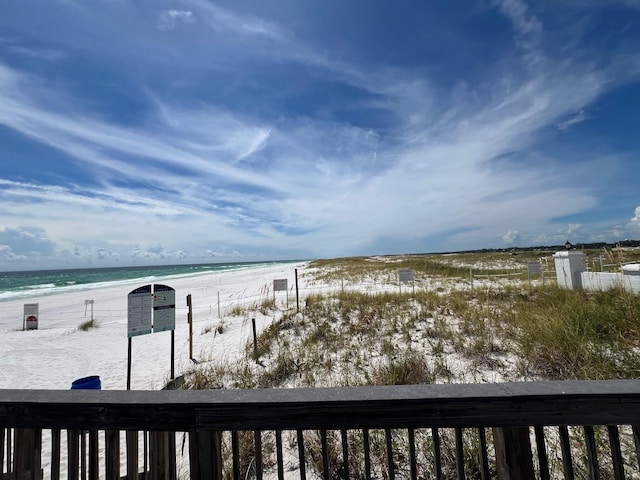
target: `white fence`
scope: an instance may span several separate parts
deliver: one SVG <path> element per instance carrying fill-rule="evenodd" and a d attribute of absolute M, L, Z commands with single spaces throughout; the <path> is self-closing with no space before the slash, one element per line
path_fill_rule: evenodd
<path fill-rule="evenodd" d="M 587 271 L 586 264 L 586 260 L 583 252 L 577 251 L 565 251 L 561 252 L 557 252 L 554 256 L 558 285 L 570 289 L 603 290 L 619 287 L 635 292 L 640 292 L 640 264 L 634 264 L 624 265 L 619 273 L 601 272 L 597 272 Z"/>

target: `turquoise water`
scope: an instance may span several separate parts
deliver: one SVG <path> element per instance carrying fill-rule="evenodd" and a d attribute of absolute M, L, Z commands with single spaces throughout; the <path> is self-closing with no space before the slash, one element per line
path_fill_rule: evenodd
<path fill-rule="evenodd" d="M 4 301 L 65 292 L 75 290 L 81 290 L 114 285 L 138 279 L 148 281 L 196 275 L 206 273 L 280 264 L 290 262 L 247 262 L 243 263 L 230 263 L 154 266 L 144 266 L 113 268 L 77 269 L 7 272 L 0 272 L 0 301 Z"/>

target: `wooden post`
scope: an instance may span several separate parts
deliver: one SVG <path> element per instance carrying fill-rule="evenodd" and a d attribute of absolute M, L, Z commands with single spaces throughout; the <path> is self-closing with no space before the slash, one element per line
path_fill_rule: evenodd
<path fill-rule="evenodd" d="M 171 356 L 170 375 L 170 379 L 175 379 L 174 359 L 175 353 L 175 330 L 171 329 Z"/>
<path fill-rule="evenodd" d="M 298 278 L 298 271 L 299 270 L 295 269 L 295 279 L 296 299 L 296 310 L 298 314 L 300 312 L 299 301 L 299 297 Z"/>
<path fill-rule="evenodd" d="M 105 476 L 106 480 L 119 480 L 120 476 L 120 432 L 117 430 L 107 430 L 105 433 Z"/>
<path fill-rule="evenodd" d="M 188 313 L 189 335 L 189 359 L 192 360 L 193 358 L 193 330 L 192 325 L 193 321 L 192 314 L 192 299 L 191 294 L 188 294 L 186 298 L 188 309 Z"/>
<path fill-rule="evenodd" d="M 39 429 L 15 429 L 14 438 L 15 443 L 14 454 L 14 470 L 16 479 L 26 478 L 37 479 L 41 478 L 41 457 L 42 431 Z"/>
<path fill-rule="evenodd" d="M 212 480 L 222 480 L 222 473 L 221 432 L 201 431 L 193 431 L 189 433 L 189 450 L 191 479 Z"/>
<path fill-rule="evenodd" d="M 253 333 L 254 353 L 254 360 L 257 364 L 258 362 L 257 339 L 257 336 L 255 318 L 252 318 L 252 329 Z"/>
<path fill-rule="evenodd" d="M 529 432 L 529 427 L 505 427 L 503 428 L 493 428 L 493 434 L 496 457 L 496 466 L 499 480 L 535 480 L 535 476 Z"/>
<path fill-rule="evenodd" d="M 129 480 L 138 479 L 138 431 L 126 431 L 126 451 L 127 473 L 127 479 Z"/>
<path fill-rule="evenodd" d="M 174 432 L 150 432 L 150 446 L 149 450 L 150 458 L 150 471 L 152 480 L 175 480 L 176 476 L 175 447 L 175 436 Z"/>
<path fill-rule="evenodd" d="M 218 290 L 217 295 L 217 304 L 218 314 L 218 318 L 221 319 L 221 315 L 220 300 L 220 293 Z"/>
<path fill-rule="evenodd" d="M 131 375 L 132 353 L 132 337 L 128 337 L 128 355 L 127 376 L 127 390 L 131 390 Z"/>

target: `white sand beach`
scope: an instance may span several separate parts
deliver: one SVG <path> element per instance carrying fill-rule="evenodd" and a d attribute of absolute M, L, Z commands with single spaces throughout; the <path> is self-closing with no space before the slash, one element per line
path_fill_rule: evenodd
<path fill-rule="evenodd" d="M 51 295 L 34 298 L 0 302 L 0 389 L 69 389 L 75 379 L 91 375 L 99 375 L 103 389 L 126 390 L 128 346 L 127 325 L 127 295 L 133 289 L 152 282 L 138 282 Z M 295 307 L 295 269 L 299 269 L 299 287 L 304 287 L 302 272 L 307 264 L 302 262 L 199 275 L 158 281 L 174 288 L 176 292 L 175 371 L 176 377 L 190 365 L 186 296 L 191 293 L 193 308 L 193 355 L 194 359 L 232 358 L 239 354 L 252 335 L 250 319 L 226 315 L 235 306 L 259 305 L 262 301 L 273 297 L 273 279 L 287 279 L 289 291 L 276 293 L 277 304 L 286 307 L 287 292 L 290 307 Z M 171 356 L 171 333 L 167 331 L 132 337 L 131 390 L 152 390 L 162 388 L 170 378 Z M 39 324 L 37 330 L 22 330 L 24 303 L 39 303 Z M 93 300 L 93 315 L 98 327 L 83 331 L 78 327 L 91 318 L 90 306 L 85 305 L 85 300 Z M 214 330 L 220 324 L 218 306 L 224 323 L 224 334 L 203 338 L 202 332 Z M 256 314 L 257 330 L 264 328 L 273 319 Z"/>

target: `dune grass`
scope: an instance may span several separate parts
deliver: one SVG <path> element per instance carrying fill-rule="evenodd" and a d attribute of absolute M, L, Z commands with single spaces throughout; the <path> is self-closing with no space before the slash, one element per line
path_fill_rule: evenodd
<path fill-rule="evenodd" d="M 268 296 L 253 308 L 274 317 L 274 321 L 258 335 L 257 363 L 252 343 L 246 345 L 245 355 L 237 361 L 212 361 L 203 363 L 187 373 L 184 388 L 260 388 L 338 386 L 566 379 L 596 379 L 639 378 L 640 371 L 640 296 L 620 289 L 603 292 L 569 291 L 549 283 L 529 286 L 525 275 L 517 273 L 502 281 L 480 283 L 473 289 L 465 283 L 445 283 L 451 277 L 464 278 L 469 273 L 465 262 L 474 261 L 483 265 L 477 272 L 494 272 L 512 268 L 515 261 L 507 255 L 473 258 L 457 256 L 414 258 L 357 258 L 313 262 L 314 280 L 325 283 L 348 279 L 392 283 L 399 268 L 413 268 L 418 276 L 440 279 L 444 282 L 438 288 L 391 290 L 368 292 L 347 290 L 306 296 L 302 312 L 279 311 Z M 454 432 L 441 429 L 443 468 L 448 476 L 455 476 Z M 472 430 L 464 432 L 465 469 L 471 472 L 477 471 L 478 438 Z M 340 435 L 327 431 L 333 478 L 341 478 Z M 305 432 L 305 450 L 317 473 L 322 470 L 317 432 Z M 385 452 L 383 432 L 371 431 L 371 456 L 376 464 L 383 465 Z M 418 455 L 429 458 L 432 439 L 426 431 L 417 433 Z M 350 432 L 347 441 L 356 451 L 362 443 L 358 432 Z M 243 476 L 249 472 L 252 459 L 243 457 Z M 394 433 L 393 442 L 399 445 L 407 440 Z M 356 461 L 348 467 L 355 473 L 361 466 Z M 264 437 L 264 445 L 273 447 L 273 439 Z M 236 312 L 249 319 L 250 311 Z M 527 257 L 519 257 L 518 262 L 526 264 Z"/>
<path fill-rule="evenodd" d="M 640 296 L 620 289 L 603 292 L 569 291 L 550 284 L 530 287 L 517 274 L 504 283 L 481 285 L 475 288 L 390 291 L 375 292 L 349 291 L 309 295 L 300 314 L 276 311 L 272 299 L 267 298 L 257 307 L 263 313 L 273 312 L 274 322 L 259 335 L 257 353 L 263 366 L 255 366 L 252 345 L 247 345 L 243 368 L 229 367 L 230 371 L 256 377 L 251 381 L 227 382 L 233 384 L 264 386 L 322 386 L 484 381 L 489 377 L 507 380 L 534 379 L 582 379 L 637 378 L 640 374 Z M 411 268 L 433 278 L 445 278 L 465 271 L 465 267 L 447 266 L 435 256 L 390 258 L 355 258 L 313 262 L 315 279 L 325 281 L 332 275 L 373 278 L 382 282 L 400 268 Z M 502 267 L 511 259 L 507 254 L 480 260 L 475 253 L 474 261 L 487 265 L 496 260 Z"/>
<path fill-rule="evenodd" d="M 88 320 L 81 323 L 78 327 L 78 329 L 85 332 L 92 328 L 96 328 L 98 325 L 97 321 L 94 319 L 90 320 Z"/>

